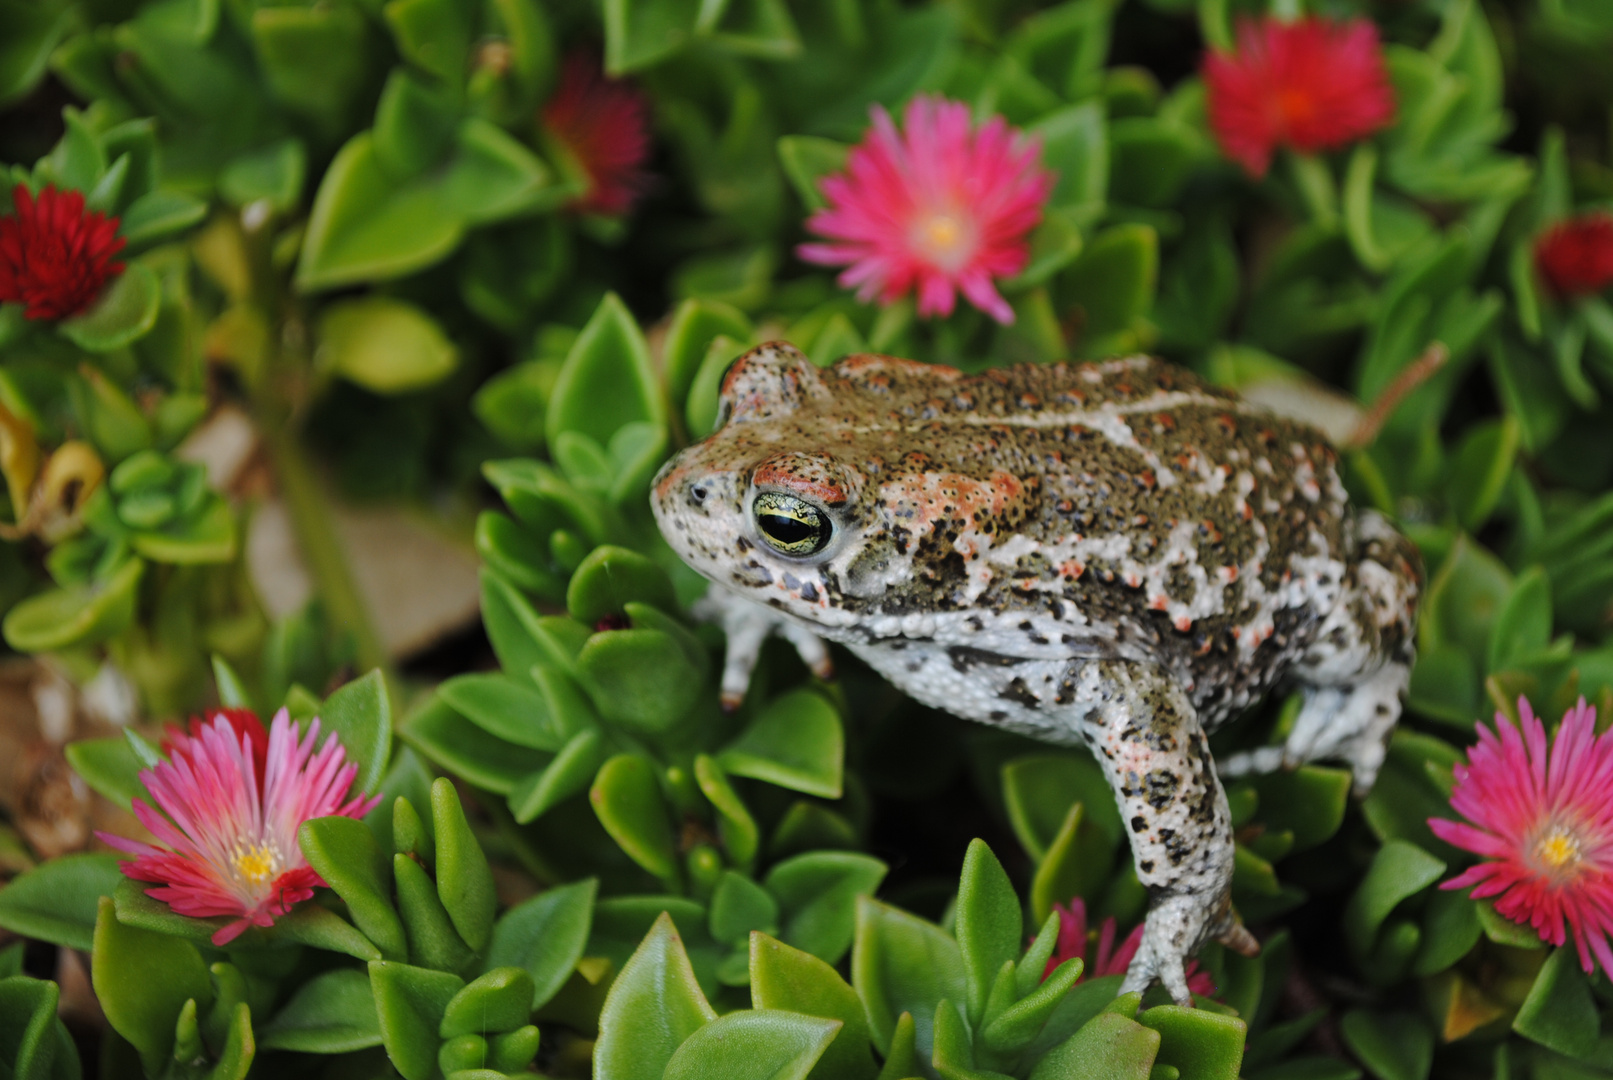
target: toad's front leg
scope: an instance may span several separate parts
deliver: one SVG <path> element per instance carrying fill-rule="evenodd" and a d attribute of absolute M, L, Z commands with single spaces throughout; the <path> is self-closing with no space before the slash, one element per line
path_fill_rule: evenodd
<path fill-rule="evenodd" d="M 731 711 L 738 708 L 744 698 L 762 647 L 767 637 L 777 635 L 789 641 L 815 676 L 826 681 L 833 677 L 833 668 L 826 645 L 822 639 L 772 609 L 757 603 L 727 587 L 714 582 L 703 597 L 694 604 L 691 612 L 697 620 L 719 624 L 726 634 L 725 662 L 721 680 L 721 700 L 724 708 Z"/>
<path fill-rule="evenodd" d="M 1142 940 L 1130 966 L 1122 991 L 1144 990 L 1157 978 L 1179 1004 L 1190 1003 L 1185 964 L 1206 941 L 1214 939 L 1251 956 L 1259 946 L 1238 919 L 1229 902 L 1234 853 L 1228 806 L 1194 708 L 1180 684 L 1153 664 L 1103 660 L 1084 664 L 1079 677 L 1082 733 L 1100 759 L 1115 793 L 1131 842 L 1138 877 L 1153 898 Z"/>

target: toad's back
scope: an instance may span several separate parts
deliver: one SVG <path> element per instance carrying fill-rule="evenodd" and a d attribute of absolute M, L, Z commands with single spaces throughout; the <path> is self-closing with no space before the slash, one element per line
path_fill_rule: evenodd
<path fill-rule="evenodd" d="M 920 612 L 1022 613 L 1030 645 L 1055 634 L 1073 649 L 1164 661 L 1204 691 L 1247 683 L 1256 693 L 1332 605 L 1348 567 L 1353 523 L 1336 469 L 1336 453 L 1316 430 L 1277 418 L 1164 362 L 1140 357 L 1090 364 L 1025 365 L 969 377 L 950 369 L 879 356 L 849 358 L 823 374 L 823 389 L 780 411 L 761 406 L 744 439 L 825 455 L 863 471 L 869 483 L 858 502 L 867 524 L 832 601 L 886 618 Z"/>

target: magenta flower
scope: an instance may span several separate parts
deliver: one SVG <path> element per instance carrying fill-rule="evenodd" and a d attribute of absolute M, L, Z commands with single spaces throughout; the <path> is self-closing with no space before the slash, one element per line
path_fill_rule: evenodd
<path fill-rule="evenodd" d="M 1139 923 L 1116 949 L 1117 922 L 1113 916 L 1106 918 L 1096 932 L 1089 933 L 1085 901 L 1077 895 L 1066 905 L 1055 904 L 1054 909 L 1060 920 L 1056 945 L 1042 976 L 1044 980 L 1060 965 L 1072 958 L 1083 960 L 1084 968 L 1079 982 L 1109 975 L 1125 975 L 1142 939 L 1145 927 Z M 1195 959 L 1189 962 L 1185 970 L 1190 991 L 1202 997 L 1211 997 L 1216 991 L 1215 983 L 1208 972 L 1200 969 Z M 1088 946 L 1095 943 L 1096 949 L 1091 962 L 1087 964 Z"/>
<path fill-rule="evenodd" d="M 1593 955 L 1605 972 L 1613 973 L 1613 953 L 1607 938 L 1613 927 L 1613 732 L 1595 735 L 1595 710 L 1582 699 L 1566 715 L 1551 741 L 1526 700 L 1520 698 L 1521 730 L 1498 713 L 1494 732 L 1480 724 L 1477 745 L 1468 750 L 1468 763 L 1455 766 L 1456 785 L 1450 803 L 1469 823 L 1430 818 L 1432 832 L 1447 842 L 1486 859 L 1441 886 L 1446 890 L 1473 886 L 1472 898 L 1495 897 L 1496 911 L 1515 922 L 1530 925 L 1543 940 L 1559 947 L 1565 942 L 1565 925 L 1572 932 L 1583 970 L 1593 972 Z"/>
<path fill-rule="evenodd" d="M 237 916 L 212 936 L 213 944 L 223 946 L 252 925 L 267 927 L 326 883 L 305 861 L 297 841 L 298 828 L 305 820 L 330 815 L 363 816 L 381 800 L 360 795 L 343 803 L 357 771 L 334 734 L 315 750 L 321 722 L 312 719 L 301 739 L 285 708 L 275 716 L 267 736 L 258 717 L 243 710 L 219 710 L 208 723 L 192 723 L 189 734 L 173 728 L 164 743 L 170 757 L 140 776 L 162 814 L 138 797 L 132 801 L 137 818 L 165 848 L 97 832 L 107 844 L 138 857 L 121 865 L 126 877 L 161 885 L 145 891 L 183 915 L 195 917 Z"/>
<path fill-rule="evenodd" d="M 872 131 L 850 152 L 846 173 L 825 178 L 820 187 L 830 206 L 813 214 L 806 227 L 831 242 L 801 244 L 797 252 L 806 262 L 847 267 L 837 279 L 842 286 L 856 289 L 859 299 L 889 303 L 917 288 L 919 314 L 947 316 L 954 310 L 955 290 L 1003 325 L 1014 322 L 1013 311 L 997 290 L 995 281 L 1021 271 L 1028 260 L 1027 234 L 1039 223 L 1054 177 L 1039 165 L 1040 146 L 995 117 L 973 129 L 966 104 L 921 95 L 908 104 L 900 133 L 883 107 L 872 109 Z"/>

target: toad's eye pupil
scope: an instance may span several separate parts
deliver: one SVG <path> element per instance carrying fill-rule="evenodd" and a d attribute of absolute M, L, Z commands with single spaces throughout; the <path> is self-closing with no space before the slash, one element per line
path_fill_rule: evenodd
<path fill-rule="evenodd" d="M 753 508 L 756 525 L 764 541 L 780 553 L 802 556 L 816 553 L 826 546 L 832 534 L 832 526 L 826 514 L 813 505 L 795 497 L 774 492 L 765 492 L 757 496 Z"/>
<path fill-rule="evenodd" d="M 811 538 L 816 532 L 815 526 L 807 522 L 777 514 L 764 514 L 759 517 L 759 525 L 770 537 L 788 545 L 798 544 Z"/>

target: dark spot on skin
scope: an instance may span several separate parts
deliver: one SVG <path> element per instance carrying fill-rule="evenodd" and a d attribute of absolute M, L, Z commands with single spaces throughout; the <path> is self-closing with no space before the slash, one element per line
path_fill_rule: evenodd
<path fill-rule="evenodd" d="M 1028 686 L 1022 678 L 1015 677 L 1000 691 L 998 696 L 1004 699 L 1009 700 L 1029 709 L 1036 709 L 1040 707 L 1042 702 Z"/>
<path fill-rule="evenodd" d="M 989 718 L 993 721 L 999 722 L 1007 718 L 1007 714 L 1006 711 L 1000 710 L 994 710 L 989 714 Z"/>
<path fill-rule="evenodd" d="M 809 581 L 804 584 L 799 592 L 802 600 L 808 602 L 815 602 L 818 598 L 818 591 L 814 583 Z"/>
<path fill-rule="evenodd" d="M 1160 768 L 1150 771 L 1144 779 L 1145 800 L 1157 811 L 1161 811 L 1173 801 L 1179 786 L 1179 778 L 1167 769 Z"/>
<path fill-rule="evenodd" d="M 1132 818 L 1130 822 L 1131 827 L 1134 832 L 1139 833 L 1145 831 L 1147 824 L 1145 819 L 1142 816 L 1138 815 Z"/>
<path fill-rule="evenodd" d="M 988 666 L 1011 667 L 1022 662 L 1020 658 L 1005 655 L 969 646 L 951 646 L 946 650 L 952 665 L 956 671 L 964 674 L 976 666 Z"/>

